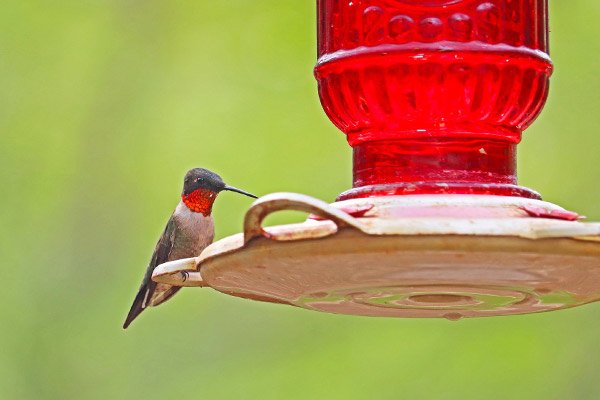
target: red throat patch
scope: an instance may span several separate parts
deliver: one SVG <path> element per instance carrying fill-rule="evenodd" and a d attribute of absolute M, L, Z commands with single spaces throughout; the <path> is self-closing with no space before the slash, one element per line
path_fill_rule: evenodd
<path fill-rule="evenodd" d="M 198 189 L 186 195 L 182 193 L 182 200 L 187 207 L 192 211 L 197 213 L 201 213 L 205 216 L 209 216 L 211 214 L 213 203 L 217 196 L 216 192 L 206 189 Z"/>

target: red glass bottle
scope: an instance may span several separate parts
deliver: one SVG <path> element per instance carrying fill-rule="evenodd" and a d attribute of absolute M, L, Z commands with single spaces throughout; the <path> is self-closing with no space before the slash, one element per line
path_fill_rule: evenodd
<path fill-rule="evenodd" d="M 535 119 L 545 103 L 552 66 L 548 52 L 547 0 L 318 0 L 318 61 L 315 72 L 319 85 L 319 94 L 324 110 L 335 125 L 345 133 L 354 153 L 353 188 L 341 195 L 340 199 L 399 194 L 489 194 L 540 198 L 536 192 L 516 185 L 516 148 L 522 133 Z"/>

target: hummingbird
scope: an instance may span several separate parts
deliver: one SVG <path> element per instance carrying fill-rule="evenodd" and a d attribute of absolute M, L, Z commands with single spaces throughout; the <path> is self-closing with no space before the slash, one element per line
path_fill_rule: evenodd
<path fill-rule="evenodd" d="M 211 213 L 213 204 L 220 191 L 230 191 L 239 193 L 250 197 L 257 198 L 257 196 L 237 188 L 225 184 L 221 177 L 215 173 L 203 168 L 195 168 L 188 171 L 185 176 L 180 201 L 167 223 L 163 233 L 157 243 L 138 292 L 123 325 L 124 329 L 149 306 L 157 306 L 171 298 L 181 288 L 174 286 L 155 282 L 151 279 L 154 269 L 159 265 L 166 262 L 180 259 L 194 257 L 200 254 L 214 240 L 214 222 Z"/>

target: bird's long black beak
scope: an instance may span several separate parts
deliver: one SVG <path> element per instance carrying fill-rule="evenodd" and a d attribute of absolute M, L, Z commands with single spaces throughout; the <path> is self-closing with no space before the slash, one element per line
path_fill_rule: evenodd
<path fill-rule="evenodd" d="M 252 194 L 237 188 L 227 185 L 226 185 L 224 189 L 224 190 L 236 192 L 253 198 L 258 198 L 258 197 Z"/>

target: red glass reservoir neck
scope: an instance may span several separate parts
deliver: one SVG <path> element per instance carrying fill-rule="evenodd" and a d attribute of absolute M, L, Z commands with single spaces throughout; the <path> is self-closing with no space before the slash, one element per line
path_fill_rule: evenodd
<path fill-rule="evenodd" d="M 539 194 L 526 188 L 517 186 L 516 173 L 516 144 L 503 141 L 470 139 L 470 138 L 435 138 L 428 138 L 365 142 L 353 147 L 353 174 L 354 188 L 342 194 L 339 200 L 361 197 L 409 194 L 493 194 L 534 198 L 539 198 Z"/>

